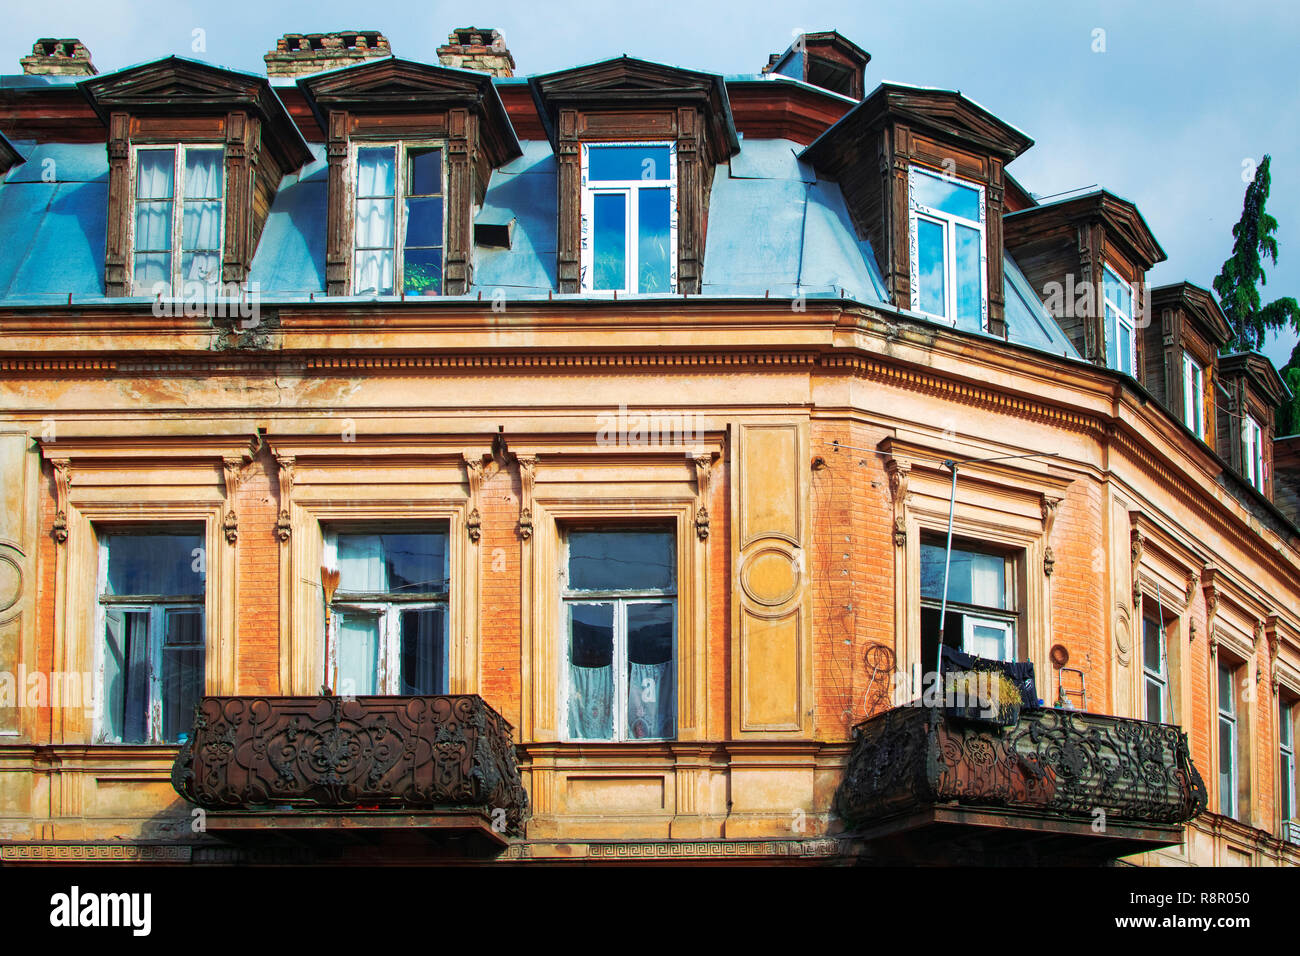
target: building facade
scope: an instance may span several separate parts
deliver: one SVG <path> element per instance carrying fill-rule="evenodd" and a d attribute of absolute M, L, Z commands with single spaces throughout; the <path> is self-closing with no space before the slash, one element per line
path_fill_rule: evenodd
<path fill-rule="evenodd" d="M 1149 291 L 1144 274 L 1165 255 L 1134 204 L 1104 190 L 1041 204 L 1004 169 L 1033 141 L 959 93 L 866 81 L 869 54 L 836 33 L 807 34 L 755 74 L 724 76 L 626 58 L 522 77 L 498 33 L 454 30 L 434 65 L 401 59 L 375 30 L 282 37 L 261 77 L 175 56 L 100 75 L 79 41 L 41 40 L 0 88 L 0 216 L 8 236 L 0 262 L 0 862 L 260 860 L 999 862 L 1292 865 L 1300 861 L 1294 741 L 1300 716 L 1300 533 L 1273 482 L 1273 407 L 1286 389 L 1262 355 L 1220 356 L 1227 326 L 1211 295 L 1191 282 Z M 1032 665 L 1036 685 L 1010 719 L 966 721 L 923 697 L 949 654 Z"/>

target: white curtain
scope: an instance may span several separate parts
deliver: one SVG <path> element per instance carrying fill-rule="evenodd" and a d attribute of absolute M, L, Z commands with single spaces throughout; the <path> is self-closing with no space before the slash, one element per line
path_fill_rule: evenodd
<path fill-rule="evenodd" d="M 379 615 L 355 613 L 340 613 L 337 619 L 338 645 L 337 649 L 339 686 L 334 688 L 335 692 L 343 696 L 373 694 L 377 692 L 378 625 Z"/>
<path fill-rule="evenodd" d="M 137 198 L 146 200 L 171 199 L 173 195 L 174 150 L 142 150 L 137 153 Z"/>
<path fill-rule="evenodd" d="M 612 703 L 613 699 L 612 676 L 612 666 L 596 667 L 582 667 L 570 664 L 570 688 L 568 714 L 570 736 L 588 739 L 612 739 Z"/>
<path fill-rule="evenodd" d="M 360 149 L 357 153 L 357 197 L 392 196 L 394 192 L 395 169 L 393 149 L 388 148 Z"/>
<path fill-rule="evenodd" d="M 349 534 L 338 538 L 337 557 L 340 576 L 339 590 L 349 592 L 375 593 L 388 591 L 388 584 L 380 534 L 364 535 Z"/>
<path fill-rule="evenodd" d="M 356 200 L 354 214 L 354 292 L 359 292 L 392 293 L 394 280 L 395 212 L 394 191 L 395 177 L 395 157 L 392 148 L 377 149 L 358 149 Z"/>
<path fill-rule="evenodd" d="M 673 673 L 673 663 L 669 661 L 661 664 L 646 664 L 630 663 L 628 695 L 628 734 L 630 738 L 667 738 L 673 735 L 675 708 Z"/>
<path fill-rule="evenodd" d="M 991 607 L 1003 607 L 1004 595 L 1002 589 L 1002 578 L 1004 570 L 1004 562 L 1002 558 L 990 555 L 974 555 L 970 561 L 971 583 L 971 603 Z"/>
<path fill-rule="evenodd" d="M 221 245 L 223 154 L 222 150 L 192 149 L 186 152 L 182 233 L 182 247 L 185 252 L 182 262 L 182 280 L 215 283 L 220 279 L 220 249 Z"/>

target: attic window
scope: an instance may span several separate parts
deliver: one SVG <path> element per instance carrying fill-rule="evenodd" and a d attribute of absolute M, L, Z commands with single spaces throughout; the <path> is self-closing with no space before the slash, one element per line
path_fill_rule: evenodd
<path fill-rule="evenodd" d="M 445 187 L 442 148 L 436 144 L 392 143 L 357 146 L 354 151 L 353 294 L 393 295 L 395 288 L 412 295 L 435 295 L 443 292 L 444 203 Z"/>
<path fill-rule="evenodd" d="M 676 145 L 669 142 L 582 144 L 582 289 L 593 292 L 664 293 L 676 291 L 677 203 Z"/>
<path fill-rule="evenodd" d="M 221 281 L 224 222 L 224 152 L 221 147 L 181 145 L 169 148 L 139 148 L 135 149 L 132 285 L 136 295 L 185 294 L 188 286 L 213 287 Z"/>
<path fill-rule="evenodd" d="M 909 171 L 909 230 L 911 273 L 911 309 L 962 327 L 987 328 L 987 260 L 984 193 L 982 186 L 913 165 Z"/>
<path fill-rule="evenodd" d="M 812 56 L 808 65 L 808 82 L 825 89 L 847 96 L 854 97 L 858 96 L 855 84 L 855 71 L 848 66 Z"/>

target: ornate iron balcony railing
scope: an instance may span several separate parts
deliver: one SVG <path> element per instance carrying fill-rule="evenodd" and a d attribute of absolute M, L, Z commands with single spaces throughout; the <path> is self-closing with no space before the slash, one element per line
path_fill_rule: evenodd
<path fill-rule="evenodd" d="M 1004 728 L 948 717 L 941 708 L 897 707 L 864 721 L 855 727 L 855 744 L 835 799 L 835 810 L 850 828 L 862 828 L 883 818 L 953 801 L 959 806 L 988 807 L 1096 819 L 1098 809 L 1114 820 L 1145 824 L 1177 825 L 1191 819 L 1206 808 L 1206 788 L 1191 760 L 1186 736 L 1178 727 L 1132 719 L 1061 709 L 1023 710 L 1016 725 Z"/>
<path fill-rule="evenodd" d="M 368 809 L 479 810 L 492 820 L 504 820 L 506 833 L 517 834 L 530 811 L 518 770 L 510 725 L 476 694 L 427 697 L 204 697 L 197 706 L 194 730 L 176 758 L 171 783 L 182 797 L 208 810 L 327 809 L 362 811 Z"/>

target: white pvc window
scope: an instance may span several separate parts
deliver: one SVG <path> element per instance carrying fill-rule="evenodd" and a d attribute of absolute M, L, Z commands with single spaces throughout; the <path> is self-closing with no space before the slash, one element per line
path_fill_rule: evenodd
<path fill-rule="evenodd" d="M 914 166 L 909 168 L 909 211 L 911 282 L 911 308 L 915 311 L 968 327 L 987 328 L 987 281 L 986 217 L 983 186 Z"/>
<path fill-rule="evenodd" d="M 353 294 L 391 295 L 397 290 L 406 295 L 435 295 L 443 292 L 445 196 L 445 175 L 442 147 L 433 143 L 368 143 L 353 146 Z"/>
<path fill-rule="evenodd" d="M 98 684 L 97 742 L 135 744 L 175 743 L 192 729 L 195 707 L 205 688 L 204 566 L 202 534 L 123 532 L 103 534 L 100 539 L 99 570 L 102 637 L 96 652 Z"/>
<path fill-rule="evenodd" d="M 1235 687 L 1235 670 L 1221 663 L 1218 669 L 1218 736 L 1220 812 L 1226 816 L 1235 817 L 1237 813 L 1238 779 L 1238 729 Z"/>
<path fill-rule="evenodd" d="M 581 158 L 581 287 L 584 292 L 643 294 L 676 292 L 677 280 L 677 183 L 675 142 L 582 144 Z"/>
<path fill-rule="evenodd" d="M 342 696 L 371 695 L 428 696 L 449 692 L 447 625 L 448 601 L 447 533 L 443 531 L 332 530 L 325 533 L 325 566 L 339 570 L 339 585 L 331 601 L 325 660 L 326 681 Z"/>
<path fill-rule="evenodd" d="M 1201 441 L 1205 439 L 1205 369 L 1187 352 L 1183 352 L 1183 420 Z"/>
<path fill-rule="evenodd" d="M 676 607 L 675 534 L 667 530 L 574 530 L 565 534 L 561 594 L 562 628 L 566 645 L 562 692 L 567 740 L 617 741 L 673 739 L 676 731 Z"/>
<path fill-rule="evenodd" d="M 1136 361 L 1136 331 L 1134 315 L 1134 296 L 1133 287 L 1119 276 L 1109 265 L 1105 265 L 1103 271 L 1103 290 L 1107 363 L 1109 367 L 1131 375 L 1135 375 Z"/>
<path fill-rule="evenodd" d="M 132 288 L 136 295 L 185 294 L 186 286 L 196 284 L 209 289 L 220 284 L 224 230 L 224 151 L 222 147 L 181 145 L 172 147 L 137 146 L 133 153 Z"/>
<path fill-rule="evenodd" d="M 1168 689 L 1167 656 L 1165 629 L 1155 618 L 1143 616 L 1143 683 L 1146 720 L 1158 723 L 1168 722 L 1170 716 L 1167 710 Z"/>
<path fill-rule="evenodd" d="M 1265 485 L 1264 464 L 1264 452 L 1262 440 L 1262 431 L 1258 423 L 1251 416 L 1245 415 L 1242 422 L 1243 454 L 1243 468 L 1245 476 L 1252 486 L 1263 493 Z"/>

